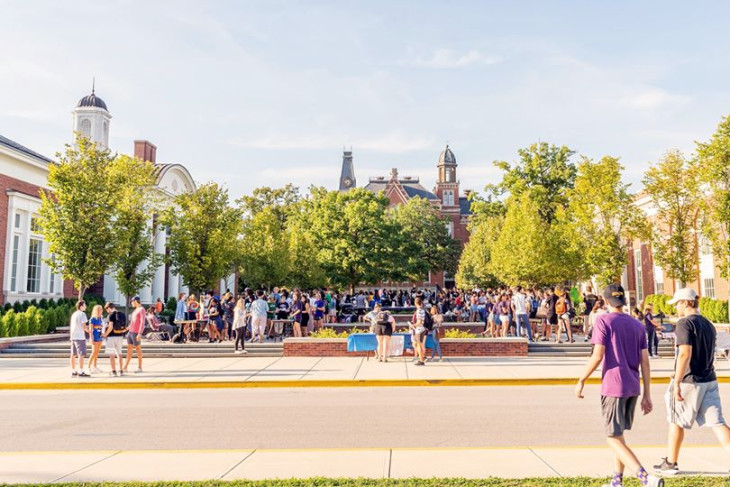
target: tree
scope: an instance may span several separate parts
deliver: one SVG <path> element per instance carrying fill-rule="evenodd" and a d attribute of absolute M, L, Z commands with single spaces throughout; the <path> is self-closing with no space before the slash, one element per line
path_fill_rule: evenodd
<path fill-rule="evenodd" d="M 646 235 L 645 217 L 633 207 L 633 198 L 628 189 L 629 185 L 622 183 L 621 176 L 623 169 L 618 158 L 606 156 L 596 163 L 585 157 L 577 166 L 577 174 L 573 189 L 569 193 L 570 204 L 568 213 L 575 231 L 575 237 L 580 243 L 581 260 L 586 276 L 595 276 L 601 286 L 619 282 L 627 264 L 628 258 L 627 242 Z"/>
<path fill-rule="evenodd" d="M 504 219 L 499 214 L 488 217 L 471 222 L 469 226 L 470 238 L 463 250 L 459 262 L 459 266 L 455 278 L 457 287 L 463 289 L 471 289 L 475 287 L 487 288 L 500 284 L 499 279 L 490 271 L 491 253 L 498 231 Z"/>
<path fill-rule="evenodd" d="M 239 266 L 242 279 L 251 286 L 270 288 L 275 285 L 286 283 L 290 277 L 293 261 L 290 249 L 290 236 L 287 228 L 290 216 L 299 200 L 298 188 L 289 184 L 281 188 L 273 189 L 266 187 L 256 188 L 251 196 L 245 196 L 238 200 L 243 217 L 241 251 Z"/>
<path fill-rule="evenodd" d="M 697 165 L 687 160 L 680 150 L 671 150 L 665 155 L 662 161 L 648 169 L 643 180 L 645 190 L 655 206 L 657 211 L 652 231 L 652 240 L 654 261 L 666 271 L 667 277 L 679 280 L 682 288 L 697 278 L 696 258 L 698 253 L 697 230 L 701 199 Z"/>
<path fill-rule="evenodd" d="M 513 165 L 504 161 L 496 161 L 494 165 L 505 172 L 502 180 L 499 184 L 487 186 L 487 191 L 498 198 L 508 194 L 520 198 L 524 193 L 529 193 L 532 200 L 536 203 L 538 213 L 543 220 L 549 223 L 553 223 L 559 208 L 567 208 L 569 200 L 568 193 L 573 186 L 576 175 L 576 167 L 569 161 L 574 152 L 565 146 L 558 147 L 544 142 L 540 142 L 518 151 L 519 161 Z"/>
<path fill-rule="evenodd" d="M 116 257 L 112 265 L 116 282 L 121 292 L 127 297 L 127 301 L 153 280 L 156 269 L 164 262 L 164 255 L 155 253 L 152 219 L 158 202 L 153 192 L 155 180 L 153 163 L 122 155 L 115 158 L 109 167 L 113 181 L 114 179 L 116 214 L 113 224 L 113 239 L 117 245 Z M 155 226 L 160 224 L 156 221 Z"/>
<path fill-rule="evenodd" d="M 543 220 L 540 215 L 538 202 L 529 197 L 529 193 L 524 193 L 519 197 L 511 197 L 507 204 L 507 212 L 502 225 L 497 238 L 491 250 L 490 272 L 506 283 L 526 286 L 551 284 L 580 277 L 579 257 L 569 238 L 569 225 L 564 223 L 564 211 L 558 211 L 555 216 L 555 222 L 551 224 Z"/>
<path fill-rule="evenodd" d="M 316 252 L 309 257 L 318 262 L 332 284 L 346 286 L 353 292 L 356 284 L 373 284 L 391 279 L 396 279 L 404 274 L 402 262 L 397 262 L 399 243 L 393 239 L 400 239 L 400 233 L 387 216 L 386 210 L 390 201 L 384 196 L 375 194 L 363 188 L 356 188 L 347 192 L 329 191 L 322 188 L 311 188 L 309 202 L 299 216 L 303 220 L 298 224 L 309 230 L 312 239 L 317 245 Z"/>
<path fill-rule="evenodd" d="M 100 150 L 86 138 L 78 136 L 77 147 L 67 145 L 64 154 L 58 153 L 59 163 L 49 165 L 48 187 L 50 191 L 40 191 L 42 203 L 39 213 L 39 224 L 45 239 L 49 245 L 49 254 L 53 257 L 45 261 L 54 273 L 61 273 L 65 279 L 72 280 L 81 300 L 86 290 L 102 277 L 116 257 L 116 240 L 109 237 L 114 226 L 116 192 L 112 190 L 112 180 L 108 169 L 114 159 L 108 150 Z"/>
<path fill-rule="evenodd" d="M 241 215 L 240 210 L 229 205 L 228 191 L 215 183 L 209 183 L 198 187 L 195 192 L 181 193 L 175 197 L 171 206 L 164 211 L 161 221 L 170 229 L 169 247 L 171 264 L 174 271 L 181 275 L 185 284 L 198 293 L 212 286 L 220 279 L 229 274 L 238 260 L 239 240 L 241 229 Z"/>
<path fill-rule="evenodd" d="M 725 278 L 730 278 L 730 116 L 722 119 L 716 131 L 708 142 L 697 143 L 698 170 L 701 181 L 706 189 L 703 205 L 702 232 L 711 244 L 714 257 L 719 264 L 721 276 Z"/>
<path fill-rule="evenodd" d="M 448 220 L 440 217 L 437 209 L 428 200 L 417 197 L 411 199 L 405 204 L 396 206 L 389 210 L 390 217 L 403 234 L 401 249 L 402 255 L 400 262 L 404 264 L 404 275 L 413 280 L 419 280 L 430 271 L 444 271 L 454 274 L 456 270 L 461 249 L 459 243 L 450 236 L 446 225 Z"/>

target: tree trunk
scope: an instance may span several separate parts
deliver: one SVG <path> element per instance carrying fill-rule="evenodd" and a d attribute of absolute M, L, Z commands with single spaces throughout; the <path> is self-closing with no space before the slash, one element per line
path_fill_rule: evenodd
<path fill-rule="evenodd" d="M 85 286 L 80 286 L 78 290 L 79 290 L 79 295 L 77 301 L 83 300 L 84 295 L 86 291 L 88 288 Z"/>

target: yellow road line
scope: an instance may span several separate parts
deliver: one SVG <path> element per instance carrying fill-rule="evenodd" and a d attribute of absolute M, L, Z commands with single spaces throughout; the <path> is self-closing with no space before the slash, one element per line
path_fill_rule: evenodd
<path fill-rule="evenodd" d="M 334 388 L 357 387 L 421 387 L 442 386 L 446 387 L 491 386 L 558 386 L 575 385 L 577 378 L 516 378 L 504 379 L 494 378 L 492 379 L 428 379 L 406 380 L 293 380 L 271 381 L 224 381 L 196 382 L 174 381 L 144 382 L 97 382 L 82 380 L 71 382 L 49 382 L 0 383 L 0 390 L 69 390 L 128 389 L 244 389 L 267 388 Z M 652 384 L 668 384 L 670 379 L 666 377 L 652 378 Z M 600 385 L 600 378 L 589 378 L 587 385 Z M 719 377 L 717 382 L 730 383 L 730 377 Z"/>
<path fill-rule="evenodd" d="M 562 450 L 608 449 L 607 445 L 568 445 L 564 446 L 546 445 L 470 447 L 370 447 L 358 448 L 354 447 L 306 448 L 276 448 L 264 449 L 260 448 L 238 449 L 192 449 L 186 450 L 182 449 L 140 450 L 104 450 L 94 451 L 90 450 L 76 451 L 34 451 L 0 452 L 0 457 L 18 455 L 52 455 L 65 454 L 70 455 L 109 454 L 119 452 L 119 454 L 205 454 L 228 453 L 245 453 L 255 451 L 259 453 L 295 453 L 318 452 L 341 452 L 396 451 L 487 451 L 510 450 L 524 450 L 528 449 L 557 451 Z M 705 445 L 684 445 L 683 448 L 721 448 L 715 444 L 707 444 Z M 632 448 L 666 448 L 666 444 L 660 445 L 632 445 Z"/>

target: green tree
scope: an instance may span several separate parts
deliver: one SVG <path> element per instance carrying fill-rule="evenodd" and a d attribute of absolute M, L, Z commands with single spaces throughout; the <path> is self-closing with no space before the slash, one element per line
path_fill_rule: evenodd
<path fill-rule="evenodd" d="M 45 239 L 49 245 L 48 251 L 52 258 L 46 261 L 53 271 L 73 281 L 81 299 L 87 289 L 103 276 L 116 256 L 116 240 L 108 237 L 112 232 L 115 213 L 115 192 L 108 189 L 112 187 L 109 168 L 114 159 L 108 150 L 100 150 L 85 137 L 77 137 L 77 148 L 67 145 L 64 154 L 58 153 L 59 163 L 49 165 L 48 186 L 51 192 L 41 191 L 42 204 L 39 213 L 39 223 Z"/>
<path fill-rule="evenodd" d="M 723 118 L 709 141 L 702 143 L 697 143 L 698 169 L 699 176 L 706 189 L 705 198 L 702 202 L 703 207 L 702 232 L 712 245 L 713 255 L 717 262 L 722 277 L 730 279 L 730 116 Z"/>
<path fill-rule="evenodd" d="M 209 183 L 199 187 L 196 191 L 177 195 L 174 199 L 171 206 L 165 210 L 161 220 L 170 230 L 169 248 L 171 265 L 175 272 L 182 276 L 184 282 L 194 292 L 199 292 L 211 287 L 220 279 L 231 273 L 238 259 L 239 241 L 241 230 L 241 215 L 239 209 L 231 207 L 229 203 L 228 191 L 215 183 Z"/>
<path fill-rule="evenodd" d="M 584 157 L 577 166 L 577 174 L 573 189 L 569 192 L 570 206 L 568 211 L 576 238 L 580 245 L 580 251 L 584 257 L 581 261 L 584 267 L 583 271 L 588 276 L 595 276 L 600 285 L 604 286 L 620 281 L 628 261 L 628 252 L 627 243 L 633 239 L 647 235 L 645 216 L 633 207 L 633 196 L 628 192 L 629 185 L 622 183 L 621 177 L 623 169 L 618 158 L 607 156 L 596 162 Z"/>
<path fill-rule="evenodd" d="M 16 316 L 16 312 L 12 309 L 10 309 L 0 318 L 2 321 L 8 337 L 13 337 L 18 336 L 18 332 Z"/>
<path fill-rule="evenodd" d="M 576 175 L 576 166 L 569 161 L 574 152 L 565 146 L 558 147 L 544 142 L 540 142 L 518 151 L 519 159 L 514 165 L 504 161 L 495 161 L 495 166 L 505 172 L 500 184 L 487 186 L 487 191 L 498 198 L 505 195 L 509 195 L 520 198 L 524 193 L 529 193 L 532 200 L 536 203 L 538 213 L 543 220 L 549 223 L 553 223 L 560 208 L 567 208 L 569 200 L 569 191 L 573 186 Z"/>
<path fill-rule="evenodd" d="M 679 280 L 681 288 L 697 278 L 696 260 L 698 251 L 697 230 L 701 202 L 700 187 L 697 166 L 693 161 L 688 161 L 680 150 L 673 150 L 668 152 L 659 163 L 650 167 L 645 174 L 643 181 L 646 193 L 651 199 L 657 211 L 652 231 L 653 256 L 656 263 L 666 271 L 667 277 Z"/>
<path fill-rule="evenodd" d="M 116 256 L 111 266 L 117 284 L 123 295 L 127 297 L 127 305 L 131 298 L 152 281 L 156 270 L 164 261 L 164 255 L 155 253 L 152 221 L 155 210 L 159 202 L 154 189 L 155 179 L 153 163 L 123 155 L 115 158 L 108 168 L 115 183 L 115 205 L 116 209 L 112 234 L 117 246 Z M 155 226 L 160 224 L 156 221 Z"/>
<path fill-rule="evenodd" d="M 474 219 L 469 225 L 470 237 L 462 252 L 457 273 L 455 277 L 457 287 L 463 289 L 471 289 L 477 286 L 484 288 L 500 285 L 499 279 L 491 271 L 491 253 L 504 217 L 500 215 L 492 215 L 488 217 Z"/>
<path fill-rule="evenodd" d="M 327 191 L 322 188 L 312 188 L 309 203 L 300 214 L 302 228 L 308 228 L 312 238 L 317 246 L 315 254 L 309 257 L 318 262 L 332 284 L 347 287 L 353 292 L 356 284 L 374 284 L 379 281 L 398 280 L 407 273 L 403 262 L 398 262 L 401 234 L 388 217 L 386 213 L 389 201 L 384 195 L 376 195 L 363 188 L 356 188 L 347 192 Z"/>
<path fill-rule="evenodd" d="M 447 227 L 447 219 L 441 217 L 438 211 L 430 201 L 417 197 L 409 200 L 406 204 L 395 206 L 389 210 L 389 215 L 396 227 L 402 231 L 401 248 L 402 254 L 399 261 L 403 263 L 405 276 L 415 281 L 419 280 L 430 271 L 443 271 L 455 274 L 461 249 L 460 244 L 450 236 Z"/>
<path fill-rule="evenodd" d="M 578 254 L 570 241 L 569 225 L 564 223 L 564 210 L 558 210 L 555 215 L 555 222 L 551 225 L 540 216 L 538 202 L 531 198 L 528 193 L 524 193 L 519 197 L 510 198 L 507 204 L 507 211 L 497 239 L 492 248 L 489 269 L 491 273 L 506 283 L 528 286 L 552 284 L 581 277 Z"/>

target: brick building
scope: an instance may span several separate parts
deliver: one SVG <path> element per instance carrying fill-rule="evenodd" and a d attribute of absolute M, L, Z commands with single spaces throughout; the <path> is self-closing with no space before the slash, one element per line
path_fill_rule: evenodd
<path fill-rule="evenodd" d="M 364 188 L 376 193 L 382 192 L 390 201 L 391 206 L 404 204 L 412 198 L 419 197 L 428 200 L 438 209 L 441 216 L 445 219 L 450 235 L 464 246 L 469 238 L 469 232 L 467 226 L 471 214 L 468 190 L 461 194 L 460 183 L 456 176 L 457 162 L 452 150 L 447 145 L 440 155 L 437 164 L 438 176 L 435 188 L 431 191 L 422 186 L 418 177 L 400 176 L 396 168 L 392 169 L 389 177 L 370 177 L 368 183 Z M 356 181 L 352 151 L 344 151 L 339 191 L 346 191 L 356 186 Z M 430 272 L 428 281 L 418 284 L 431 287 L 440 286 L 449 288 L 454 286 L 454 277 L 441 272 Z"/>
<path fill-rule="evenodd" d="M 628 264 L 624 278 L 624 283 L 633 302 L 640 303 L 648 294 L 663 294 L 672 295 L 680 286 L 679 282 L 665 276 L 666 272 L 654 262 L 652 247 L 650 241 L 642 241 L 637 239 L 629 243 L 628 256 Z M 700 234 L 699 239 L 699 251 L 695 261 L 698 279 L 686 285 L 697 291 L 699 296 L 723 300 L 727 300 L 729 296 L 728 280 L 721 277 L 710 245 Z M 650 198 L 646 194 L 640 193 L 635 198 L 635 206 L 638 210 L 643 212 L 650 223 L 655 224 L 656 210 Z"/>

